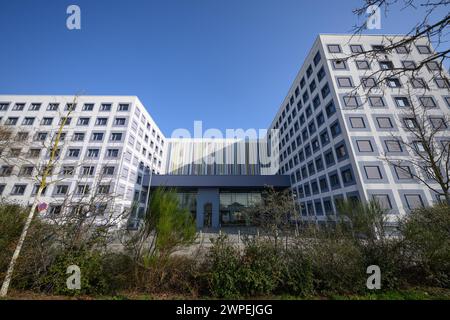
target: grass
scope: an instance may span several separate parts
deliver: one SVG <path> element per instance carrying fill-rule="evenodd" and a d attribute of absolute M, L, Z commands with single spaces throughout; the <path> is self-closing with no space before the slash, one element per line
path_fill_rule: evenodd
<path fill-rule="evenodd" d="M 434 288 L 411 288 L 400 291 L 387 291 L 375 292 L 362 295 L 355 295 L 351 294 L 347 295 L 334 294 L 303 297 L 284 295 L 257 297 L 251 297 L 248 299 L 265 300 L 450 300 L 450 289 Z M 155 300 L 208 300 L 212 297 L 197 297 L 166 294 L 161 294 L 157 295 L 132 292 L 125 292 L 112 296 L 77 296 L 73 297 L 65 296 L 54 296 L 41 294 L 30 292 L 20 292 L 12 291 L 10 295 L 7 299 L 14 300 L 142 300 L 148 301 Z"/>

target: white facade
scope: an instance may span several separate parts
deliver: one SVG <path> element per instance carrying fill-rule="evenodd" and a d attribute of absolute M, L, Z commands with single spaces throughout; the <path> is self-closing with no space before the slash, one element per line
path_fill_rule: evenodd
<path fill-rule="evenodd" d="M 164 174 L 165 146 L 165 137 L 137 97 L 133 96 L 79 96 L 69 122 L 63 127 L 64 138 L 61 143 L 60 158 L 51 178 L 42 200 L 50 204 L 50 210 L 57 210 L 57 206 L 70 194 L 75 195 L 80 192 L 80 185 L 96 186 L 100 184 L 109 185 L 106 190 L 113 194 L 113 203 L 107 203 L 110 207 L 114 206 L 114 210 L 130 210 L 134 204 L 138 204 L 133 214 L 142 214 L 147 197 L 147 188 L 143 186 L 144 175 L 151 170 L 156 174 Z M 1 197 L 27 205 L 32 203 L 35 190 L 37 166 L 48 160 L 51 137 L 56 135 L 61 119 L 67 116 L 67 105 L 73 103 L 74 96 L 46 96 L 0 95 L 0 122 L 2 127 L 10 129 L 18 145 L 2 146 L 0 186 Z M 7 153 L 16 148 L 17 159 Z M 22 168 L 35 165 L 32 173 Z M 12 173 L 5 169 L 12 165 Z"/>
<path fill-rule="evenodd" d="M 429 205 L 437 201 L 436 196 L 424 184 L 412 179 L 406 179 L 380 158 L 389 151 L 386 141 L 392 140 L 392 135 L 398 135 L 406 138 L 408 134 L 404 127 L 405 108 L 400 107 L 402 101 L 394 99 L 406 96 L 406 81 L 412 80 L 405 77 L 399 77 L 400 88 L 382 87 L 370 92 L 371 101 L 367 98 L 368 90 L 360 86 L 362 79 L 370 75 L 381 67 L 380 61 L 391 61 L 395 67 L 401 67 L 405 61 L 418 63 L 431 54 L 433 49 L 426 39 L 421 39 L 411 47 L 409 53 L 395 52 L 382 54 L 376 58 L 368 59 L 369 70 L 362 70 L 363 63 L 357 65 L 364 57 L 351 57 L 361 46 L 365 50 L 372 50 L 374 45 L 386 45 L 386 40 L 402 36 L 364 35 L 360 36 L 340 35 L 320 35 L 315 42 L 269 129 L 280 129 L 281 174 L 290 174 L 293 189 L 301 206 L 302 218 L 321 220 L 336 213 L 335 200 L 341 198 L 357 198 L 364 201 L 376 199 L 394 215 L 404 214 L 417 205 Z M 434 101 L 435 107 L 430 109 L 429 114 L 437 117 L 450 116 L 450 92 L 447 83 L 434 81 L 442 76 L 427 66 L 419 71 L 418 77 L 422 78 L 429 88 L 425 95 Z M 349 106 L 349 101 L 345 96 L 356 91 L 358 106 Z M 412 95 L 416 97 L 423 96 L 423 89 L 414 89 Z M 442 139 L 449 140 L 450 132 L 448 127 L 441 135 Z M 408 158 L 408 150 L 393 154 Z M 421 170 L 421 168 L 411 168 L 411 170 Z M 431 52 L 426 53 L 426 46 Z"/>

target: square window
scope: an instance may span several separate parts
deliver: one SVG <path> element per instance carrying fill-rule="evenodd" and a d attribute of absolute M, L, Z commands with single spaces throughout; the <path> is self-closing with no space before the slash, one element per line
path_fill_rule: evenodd
<path fill-rule="evenodd" d="M 403 68 L 405 69 L 412 70 L 416 68 L 416 63 L 413 61 L 402 61 Z"/>
<path fill-rule="evenodd" d="M 382 177 L 380 169 L 378 166 L 364 166 L 364 169 L 366 174 L 366 178 L 372 180 L 378 180 L 382 179 Z"/>
<path fill-rule="evenodd" d="M 395 127 L 392 124 L 391 118 L 387 117 L 378 117 L 376 118 L 377 120 L 378 126 L 383 129 L 387 129 Z"/>
<path fill-rule="evenodd" d="M 369 99 L 369 103 L 371 107 L 384 107 L 385 105 L 385 103 L 383 97 L 379 96 L 370 96 Z"/>
<path fill-rule="evenodd" d="M 372 194 L 372 199 L 376 202 L 377 202 L 381 209 L 387 210 L 391 210 L 392 208 L 392 206 L 389 195 L 387 194 L 374 194 L 373 196 Z"/>
<path fill-rule="evenodd" d="M 334 69 L 337 70 L 346 70 L 347 68 L 346 62 L 343 60 L 332 60 L 332 64 Z"/>
<path fill-rule="evenodd" d="M 359 61 L 355 61 L 357 68 L 357 69 L 362 70 L 369 70 L 370 68 L 369 62 L 365 60 L 361 60 Z"/>
<path fill-rule="evenodd" d="M 390 61 L 380 61 L 379 64 L 380 65 L 380 69 L 385 70 L 390 70 L 394 69 L 394 66 L 392 62 Z"/>
<path fill-rule="evenodd" d="M 354 53 L 362 53 L 363 51 L 363 47 L 360 45 L 350 45 L 351 52 Z"/>
<path fill-rule="evenodd" d="M 403 151 L 402 148 L 400 141 L 396 140 L 386 140 L 385 142 L 386 150 L 389 152 L 401 152 Z"/>
<path fill-rule="evenodd" d="M 339 87 L 348 88 L 354 87 L 353 86 L 352 81 L 350 77 L 338 77 L 337 80 Z"/>
<path fill-rule="evenodd" d="M 399 46 L 395 49 L 398 54 L 405 54 L 409 53 L 409 49 L 406 46 L 402 45 L 400 46 Z"/>
<path fill-rule="evenodd" d="M 398 179 L 413 179 L 413 177 L 411 169 L 409 166 L 395 166 L 394 169 L 396 173 Z"/>
<path fill-rule="evenodd" d="M 375 79 L 372 77 L 368 77 L 366 78 L 362 78 L 361 81 L 364 88 L 373 88 L 378 87 L 378 86 Z"/>
<path fill-rule="evenodd" d="M 389 78 L 386 80 L 389 87 L 394 88 L 399 88 L 401 87 L 401 83 L 399 79 L 397 78 Z"/>
<path fill-rule="evenodd" d="M 429 71 L 440 71 L 441 69 L 441 67 L 439 63 L 435 61 L 429 61 L 431 62 L 427 62 L 426 65 Z"/>
<path fill-rule="evenodd" d="M 329 53 L 341 53 L 342 51 L 340 45 L 336 44 L 329 44 L 331 45 L 327 45 L 327 46 Z"/>
<path fill-rule="evenodd" d="M 351 117 L 349 118 L 350 122 L 352 128 L 366 128 L 365 122 L 363 117 Z"/>
<path fill-rule="evenodd" d="M 450 88 L 450 81 L 448 79 L 442 78 L 435 78 L 434 80 L 438 88 L 445 89 L 446 89 Z"/>
<path fill-rule="evenodd" d="M 359 152 L 372 152 L 374 151 L 370 140 L 357 140 L 356 142 L 358 149 Z"/>
<path fill-rule="evenodd" d="M 410 107 L 411 105 L 409 99 L 406 97 L 394 97 L 394 100 L 398 108 L 399 107 Z"/>
<path fill-rule="evenodd" d="M 424 204 L 422 198 L 420 194 L 405 194 L 404 197 L 406 201 L 406 203 L 409 209 L 414 209 L 424 207 Z"/>
<path fill-rule="evenodd" d="M 427 85 L 423 78 L 412 78 L 411 81 L 412 87 L 416 89 L 422 89 L 427 88 Z"/>
<path fill-rule="evenodd" d="M 354 96 L 344 96 L 343 100 L 346 107 L 358 107 L 359 105 L 358 99 Z"/>
<path fill-rule="evenodd" d="M 425 45 L 416 45 L 417 49 L 420 54 L 431 54 L 431 50 L 429 46 Z"/>
<path fill-rule="evenodd" d="M 433 128 L 435 129 L 442 130 L 447 128 L 447 123 L 446 125 L 445 120 L 444 118 L 430 117 L 430 122 Z"/>
<path fill-rule="evenodd" d="M 426 108 L 432 108 L 436 107 L 436 104 L 433 98 L 431 97 L 419 97 L 419 99 L 421 103 L 422 106 Z"/>

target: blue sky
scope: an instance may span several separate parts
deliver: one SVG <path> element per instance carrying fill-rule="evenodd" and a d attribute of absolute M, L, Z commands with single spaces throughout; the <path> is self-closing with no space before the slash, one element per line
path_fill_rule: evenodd
<path fill-rule="evenodd" d="M 166 136 L 177 128 L 192 128 L 194 120 L 202 120 L 205 128 L 266 128 L 270 123 L 318 33 L 348 33 L 358 21 L 351 10 L 361 4 L 361 0 L 163 0 L 158 1 L 140 0 L 57 0 L 0 0 L 0 94 L 73 94 L 79 91 L 95 95 L 135 95 L 139 97 Z M 382 18 L 382 33 L 405 33 L 417 19 L 415 10 L 395 11 Z M 66 9 L 72 3 L 81 7 L 82 30 L 70 31 L 66 28 Z"/>

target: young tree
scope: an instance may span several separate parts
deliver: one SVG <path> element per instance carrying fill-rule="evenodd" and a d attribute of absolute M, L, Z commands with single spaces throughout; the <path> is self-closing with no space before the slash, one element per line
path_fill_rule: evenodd
<path fill-rule="evenodd" d="M 19 256 L 29 228 L 33 219 L 37 207 L 40 201 L 43 190 L 47 187 L 49 175 L 50 177 L 59 157 L 59 145 L 63 131 L 67 121 L 69 118 L 77 101 L 77 96 L 75 96 L 71 105 L 66 115 L 62 119 L 54 140 L 52 141 L 52 145 L 50 149 L 50 155 L 48 160 L 38 175 L 39 179 L 39 186 L 20 237 L 6 273 L 0 292 L 0 297 L 6 296 L 7 294 L 14 270 L 15 265 Z"/>

